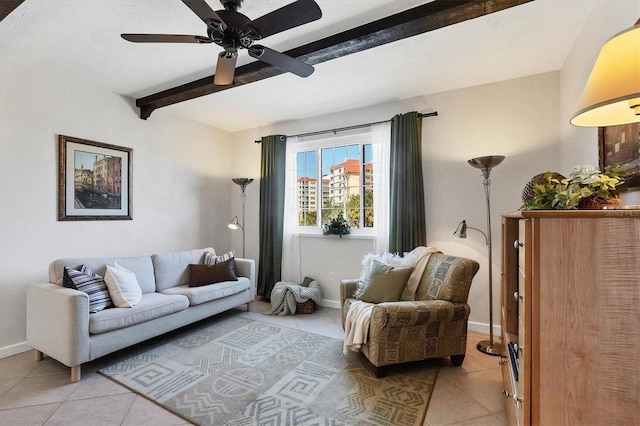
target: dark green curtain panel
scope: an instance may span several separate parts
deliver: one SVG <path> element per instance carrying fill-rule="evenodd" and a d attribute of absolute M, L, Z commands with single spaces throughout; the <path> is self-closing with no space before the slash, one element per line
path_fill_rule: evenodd
<path fill-rule="evenodd" d="M 422 123 L 417 111 L 404 114 L 396 115 L 391 121 L 390 170 L 390 205 L 389 218 L 390 222 L 389 249 L 391 253 L 399 253 L 408 252 L 421 245 L 426 245 L 426 219 L 422 164 L 421 129 Z"/>
<path fill-rule="evenodd" d="M 286 152 L 286 136 L 281 135 L 265 136 L 261 140 L 260 206 L 259 217 L 259 264 L 257 282 L 257 293 L 262 300 L 269 301 L 271 292 L 276 282 L 281 281 L 281 273 L 283 238 L 284 202 L 285 188 Z"/>

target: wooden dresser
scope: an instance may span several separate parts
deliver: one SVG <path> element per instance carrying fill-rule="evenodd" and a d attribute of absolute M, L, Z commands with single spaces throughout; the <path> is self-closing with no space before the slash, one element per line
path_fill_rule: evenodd
<path fill-rule="evenodd" d="M 511 425 L 640 425 L 640 210 L 577 211 L 524 211 L 502 216 L 502 231 L 501 327 L 505 352 L 501 360 L 503 375 L 503 393 L 507 399 L 507 414 Z"/>

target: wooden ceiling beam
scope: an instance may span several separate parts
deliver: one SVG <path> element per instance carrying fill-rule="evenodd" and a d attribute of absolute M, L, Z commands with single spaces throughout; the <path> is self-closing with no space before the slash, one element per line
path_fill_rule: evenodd
<path fill-rule="evenodd" d="M 20 5 L 20 4 L 24 2 L 24 0 L 0 0 L 0 21 L 1 21 Z"/>
<path fill-rule="evenodd" d="M 314 65 L 417 35 L 524 4 L 534 0 L 435 0 L 435 1 L 389 16 L 284 52 L 286 54 L 309 64 Z M 137 99 L 136 104 L 140 109 L 140 118 L 147 119 L 155 109 L 193 99 L 254 82 L 281 74 L 284 72 L 259 60 L 235 69 L 234 84 L 226 86 L 217 86 L 213 84 L 213 75 L 169 89 Z"/>

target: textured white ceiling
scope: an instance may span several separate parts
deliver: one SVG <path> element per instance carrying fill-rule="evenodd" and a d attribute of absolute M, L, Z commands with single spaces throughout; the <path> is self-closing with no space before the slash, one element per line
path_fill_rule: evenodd
<path fill-rule="evenodd" d="M 608 0 L 538 0 L 507 10 L 317 65 L 315 73 L 306 79 L 286 74 L 167 107 L 162 110 L 209 124 L 232 132 L 279 122 L 372 105 L 388 101 L 471 86 L 560 69 L 595 2 Z M 0 55 L 8 55 L 42 72 L 55 72 L 79 81 L 85 81 L 117 93 L 138 98 L 213 74 L 220 49 L 217 45 L 163 44 L 133 44 L 120 39 L 120 33 L 166 33 L 206 35 L 204 23 L 179 0 L 27 0 L 0 23 Z M 276 50 L 283 51 L 425 3 L 421 0 L 317 0 L 323 12 L 323 19 L 264 39 L 261 43 Z M 287 4 L 291 0 L 246 0 L 241 12 L 253 19 Z M 237 65 L 254 61 L 243 50 Z M 214 10 L 222 8 L 217 0 L 206 0 Z"/>

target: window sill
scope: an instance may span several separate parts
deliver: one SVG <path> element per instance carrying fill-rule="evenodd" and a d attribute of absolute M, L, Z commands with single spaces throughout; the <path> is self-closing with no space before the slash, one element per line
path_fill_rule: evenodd
<path fill-rule="evenodd" d="M 322 238 L 341 239 L 355 239 L 374 240 L 377 238 L 372 235 L 366 235 L 350 234 L 344 235 L 340 238 L 340 236 L 336 235 L 324 235 L 320 233 L 298 233 L 298 237 L 311 238 Z"/>

